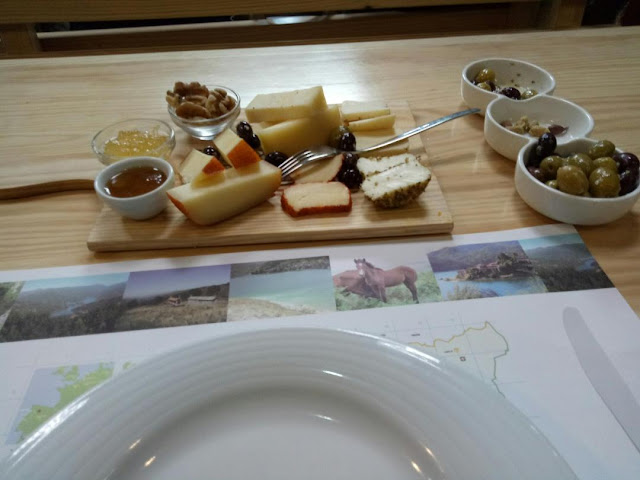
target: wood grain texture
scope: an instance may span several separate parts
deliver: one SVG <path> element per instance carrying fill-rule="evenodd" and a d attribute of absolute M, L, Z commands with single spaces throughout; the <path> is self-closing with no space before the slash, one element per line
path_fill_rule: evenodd
<path fill-rule="evenodd" d="M 490 56 L 506 56 L 532 62 L 552 72 L 557 80 L 556 95 L 578 103 L 591 113 L 595 121 L 594 138 L 608 138 L 626 150 L 640 152 L 640 93 L 636 85 L 640 72 L 640 27 L 569 30 L 565 31 L 299 46 L 15 60 L 0 60 L 1 101 L 5 114 L 0 117 L 0 177 L 39 175 L 58 165 L 56 159 L 73 159 L 82 168 L 98 170 L 101 165 L 91 156 L 90 141 L 95 132 L 115 121 L 138 116 L 169 119 L 163 103 L 164 91 L 179 79 L 220 83 L 235 88 L 245 103 L 256 94 L 323 84 L 330 102 L 384 98 L 390 101 L 407 100 L 418 124 L 464 108 L 460 95 L 460 71 L 469 61 Z M 553 223 L 527 206 L 518 196 L 513 185 L 514 164 L 493 151 L 483 139 L 483 119 L 474 115 L 448 123 L 421 135 L 432 170 L 436 174 L 455 223 L 454 234 L 499 230 Z M 36 268 L 154 258 L 295 247 L 303 244 L 274 244 L 108 253 L 93 253 L 86 248 L 86 240 L 102 206 L 91 192 L 73 192 L 1 202 L 0 269 Z M 589 249 L 636 312 L 640 312 L 640 209 L 637 203 L 632 212 L 610 225 L 577 228 Z M 311 241 L 314 246 L 353 244 L 349 241 Z"/>
<path fill-rule="evenodd" d="M 268 201 L 226 221 L 206 227 L 196 225 L 187 219 L 171 204 L 162 214 L 149 221 L 141 222 L 125 219 L 106 206 L 99 215 L 87 241 L 88 248 L 95 251 L 115 251 L 180 248 L 269 243 L 372 238 L 447 233 L 453 229 L 453 222 L 438 182 L 434 175 L 425 193 L 419 197 L 418 201 L 400 209 L 378 209 L 359 192 L 352 194 L 353 207 L 351 213 L 312 215 L 292 219 L 280 206 L 280 191 Z M 404 102 L 395 102 L 388 105 L 396 116 L 396 127 L 405 132 L 416 126 L 408 104 Z M 422 142 L 417 135 L 410 139 L 410 150 L 428 164 Z"/>

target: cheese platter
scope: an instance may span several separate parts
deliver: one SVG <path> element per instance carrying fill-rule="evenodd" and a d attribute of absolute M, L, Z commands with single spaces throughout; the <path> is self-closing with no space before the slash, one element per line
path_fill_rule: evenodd
<path fill-rule="evenodd" d="M 297 191 L 282 199 L 287 186 L 273 187 L 273 177 L 268 180 L 271 190 L 265 189 L 267 201 L 245 202 L 247 210 L 226 216 L 216 210 L 230 210 L 225 203 L 242 203 L 236 197 L 247 191 L 236 188 L 240 181 L 247 183 L 254 175 L 273 176 L 266 160 L 249 166 L 244 159 L 228 158 L 228 141 L 235 143 L 235 129 L 231 127 L 214 139 L 214 145 L 222 150 L 221 162 L 235 164 L 225 170 L 214 155 L 207 167 L 189 171 L 191 157 L 207 157 L 194 149 L 191 155 L 178 159 L 171 157 L 182 183 L 167 192 L 172 202 L 160 215 L 142 222 L 124 218 L 106 206 L 101 211 L 87 241 L 88 249 L 95 251 L 114 251 L 215 246 L 350 239 L 447 233 L 453 229 L 453 220 L 436 177 L 426 169 L 427 177 L 414 197 L 400 208 L 380 208 L 356 186 L 344 181 L 340 184 L 347 192 L 348 202 L 343 198 L 340 208 L 296 208 L 291 202 L 306 198 L 309 192 L 316 192 L 326 200 L 339 187 L 324 189 L 296 178 Z M 311 136 L 318 135 L 319 128 L 324 136 L 335 127 L 336 117 L 340 123 L 348 124 L 335 106 L 327 105 L 319 116 L 285 120 L 257 98 L 237 116 L 237 122 L 250 119 L 262 143 L 262 153 L 274 155 L 283 152 L 287 157 L 300 148 L 292 131 Z M 365 147 L 415 127 L 415 122 L 408 103 L 392 102 L 375 114 L 376 118 L 364 118 L 358 115 L 358 102 L 344 108 L 353 124 L 359 147 Z M 420 169 L 428 165 L 427 153 L 417 134 L 398 146 L 388 147 L 384 155 L 406 154 Z M 196 158 L 198 165 L 208 164 L 206 159 Z M 332 168 L 330 161 L 326 167 L 319 167 L 325 172 Z M 306 103 L 318 102 L 314 97 Z M 346 195 L 341 190 L 337 195 Z"/>

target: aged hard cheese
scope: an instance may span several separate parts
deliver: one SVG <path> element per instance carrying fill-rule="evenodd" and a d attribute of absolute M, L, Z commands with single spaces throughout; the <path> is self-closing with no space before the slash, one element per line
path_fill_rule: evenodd
<path fill-rule="evenodd" d="M 390 114 L 390 111 L 388 107 L 384 102 L 376 101 L 359 102 L 357 101 L 344 101 L 341 106 L 341 111 L 344 120 L 349 122 L 377 117 Z"/>
<path fill-rule="evenodd" d="M 262 147 L 265 154 L 275 151 L 279 151 L 289 155 L 314 145 L 326 145 L 331 131 L 341 125 L 340 113 L 338 106 L 333 106 L 319 112 L 313 116 L 282 122 L 266 128 L 258 132 Z"/>
<path fill-rule="evenodd" d="M 183 184 L 191 182 L 214 157 L 205 154 L 197 150 L 193 149 L 180 165 L 179 172 Z"/>
<path fill-rule="evenodd" d="M 225 160 L 236 168 L 238 168 L 256 163 L 260 161 L 260 157 L 251 146 L 229 129 L 226 129 L 213 140 L 213 141 Z"/>
<path fill-rule="evenodd" d="M 352 132 L 365 131 L 377 130 L 382 129 L 389 129 L 394 127 L 395 121 L 395 115 L 384 115 L 378 117 L 354 121 L 348 123 L 348 127 Z"/>
<path fill-rule="evenodd" d="M 318 112 L 326 109 L 327 105 L 323 90 L 321 86 L 311 88 L 270 94 L 259 94 L 248 105 L 245 110 L 246 115 L 249 122 L 278 122 L 311 116 Z"/>
<path fill-rule="evenodd" d="M 196 187 L 190 183 L 173 188 L 167 192 L 170 199 L 181 212 L 194 222 L 201 225 L 208 225 L 219 222 L 245 211 L 267 200 L 277 189 L 281 182 L 281 170 L 264 161 L 259 162 L 248 166 L 236 169 L 227 169 L 217 175 L 218 181 L 211 185 Z"/>
<path fill-rule="evenodd" d="M 356 148 L 359 150 L 375 145 L 403 133 L 402 131 L 394 128 L 388 129 L 359 132 L 353 132 L 356 139 Z M 409 148 L 409 140 L 405 140 L 396 144 L 365 154 L 360 155 L 363 156 L 374 157 L 377 156 L 390 156 L 408 152 Z"/>

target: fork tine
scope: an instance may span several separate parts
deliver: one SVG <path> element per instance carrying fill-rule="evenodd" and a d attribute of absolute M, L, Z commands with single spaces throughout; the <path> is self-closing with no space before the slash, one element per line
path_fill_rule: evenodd
<path fill-rule="evenodd" d="M 303 158 L 313 153 L 308 150 L 303 150 L 296 153 L 283 162 L 279 167 L 279 168 L 284 169 L 298 162 Z"/>
<path fill-rule="evenodd" d="M 318 160 L 329 158 L 332 155 L 315 153 L 308 156 L 294 165 L 289 166 L 283 170 L 282 176 L 285 177 L 293 173 L 304 166 L 310 163 L 314 162 Z"/>

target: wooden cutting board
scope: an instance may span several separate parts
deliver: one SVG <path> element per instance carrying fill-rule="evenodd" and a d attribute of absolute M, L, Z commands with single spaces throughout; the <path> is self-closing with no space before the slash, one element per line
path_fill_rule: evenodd
<path fill-rule="evenodd" d="M 353 208 L 349 214 L 325 214 L 294 218 L 285 213 L 280 206 L 280 192 L 266 202 L 242 214 L 215 225 L 205 227 L 194 224 L 185 217 L 172 205 L 157 217 L 146 221 L 137 221 L 125 219 L 104 205 L 89 236 L 87 243 L 89 249 L 95 251 L 119 251 L 231 245 L 385 237 L 445 233 L 453 230 L 453 221 L 437 179 L 434 175 L 425 192 L 415 203 L 403 208 L 386 210 L 377 208 L 359 192 L 353 193 Z M 416 126 L 413 116 L 406 102 L 388 104 L 396 117 L 396 126 L 404 132 Z M 410 151 L 415 154 L 428 166 L 425 149 L 419 136 L 410 138 Z"/>

